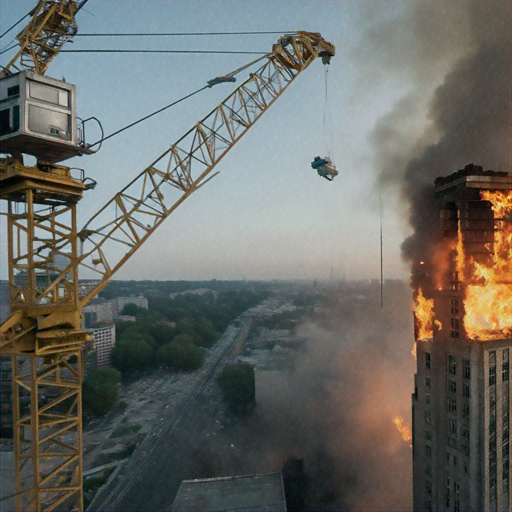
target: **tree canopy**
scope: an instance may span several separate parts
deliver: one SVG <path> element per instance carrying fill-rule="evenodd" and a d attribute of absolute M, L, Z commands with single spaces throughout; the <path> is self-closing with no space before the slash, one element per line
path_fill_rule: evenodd
<path fill-rule="evenodd" d="M 238 414 L 247 412 L 251 410 L 255 403 L 255 379 L 253 366 L 246 364 L 227 365 L 216 378 L 220 388 L 224 399 L 233 412 Z"/>
<path fill-rule="evenodd" d="M 109 411 L 116 402 L 118 397 L 119 385 L 121 375 L 119 371 L 113 368 L 102 368 L 93 372 L 84 379 L 83 388 L 83 400 L 84 412 L 93 415 L 103 415 Z"/>
<path fill-rule="evenodd" d="M 156 357 L 159 362 L 164 364 L 170 368 L 181 371 L 193 371 L 201 367 L 203 362 L 204 356 L 203 350 L 193 345 L 186 343 L 181 343 L 178 341 L 173 341 L 162 346 L 157 350 Z"/>
<path fill-rule="evenodd" d="M 123 373 L 131 373 L 147 369 L 153 362 L 153 348 L 146 340 L 138 338 L 123 338 L 118 341 L 112 350 L 111 355 L 112 366 Z"/>

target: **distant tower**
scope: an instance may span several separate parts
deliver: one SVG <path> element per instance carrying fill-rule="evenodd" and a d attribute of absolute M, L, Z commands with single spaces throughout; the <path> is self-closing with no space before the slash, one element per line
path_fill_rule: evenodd
<path fill-rule="evenodd" d="M 512 269 L 510 256 L 512 235 L 512 178 L 507 173 L 487 171 L 475 166 L 468 166 L 463 170 L 436 181 L 435 192 L 439 207 L 440 219 L 439 249 L 434 267 L 437 276 L 429 276 L 435 284 L 432 300 L 417 299 L 415 315 L 417 358 L 417 370 L 412 401 L 413 425 L 413 506 L 415 511 L 507 511 L 511 510 L 510 443 L 510 363 L 512 343 Z M 422 309 L 430 313 L 426 319 L 419 316 Z"/>

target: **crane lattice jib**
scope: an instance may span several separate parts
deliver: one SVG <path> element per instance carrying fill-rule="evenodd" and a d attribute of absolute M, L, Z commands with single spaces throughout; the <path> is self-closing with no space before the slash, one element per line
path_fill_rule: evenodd
<path fill-rule="evenodd" d="M 16 492 L 16 511 L 52 512 L 72 505 L 76 511 L 83 511 L 82 402 L 81 394 L 84 366 L 82 346 L 90 339 L 81 324 L 80 309 L 104 287 L 112 276 L 184 200 L 213 177 L 215 166 L 301 72 L 319 55 L 325 64 L 334 53 L 334 47 L 318 34 L 299 32 L 281 38 L 265 58 L 265 64 L 255 72 L 216 108 L 159 157 L 92 217 L 80 232 L 76 228 L 77 204 L 85 187 L 81 180 L 72 179 L 69 168 L 54 165 L 48 170 L 25 166 L 16 160 L 0 162 L 0 198 L 8 200 L 8 229 L 9 287 L 12 315 L 1 324 L 0 355 L 13 355 L 13 418 Z M 35 24 L 30 31 L 49 38 L 47 29 L 55 13 L 55 26 L 64 29 L 48 48 L 54 49 L 75 29 L 71 17 L 68 25 L 57 20 L 58 5 L 73 8 L 71 2 L 40 2 L 31 22 Z M 22 43 L 38 64 L 48 56 L 47 64 L 55 54 L 32 41 Z M 97 279 L 83 297 L 79 297 L 79 271 L 82 278 L 89 272 Z M 30 401 L 29 411 L 23 405 L 27 394 Z"/>
<path fill-rule="evenodd" d="M 216 165 L 257 120 L 276 100 L 290 84 L 320 54 L 324 59 L 334 55 L 334 46 L 315 33 L 299 32 L 293 35 L 283 37 L 268 55 L 265 64 L 255 72 L 217 107 L 167 150 L 93 216 L 79 233 L 82 244 L 82 253 L 79 259 L 79 272 L 81 276 L 86 269 L 99 280 L 98 285 L 89 291 L 80 301 L 81 308 L 102 289 L 113 275 L 147 239 L 168 216 L 191 194 L 215 176 L 212 172 Z"/>
<path fill-rule="evenodd" d="M 67 0 L 60 1 L 52 0 L 41 0 L 30 14 L 32 17 L 25 29 L 15 36 L 20 46 L 16 54 L 2 70 L 1 77 L 25 70 L 30 70 L 40 75 L 44 75 L 53 58 L 58 54 L 62 46 L 73 38 L 77 31 L 75 15 L 80 6 L 75 1 Z"/>

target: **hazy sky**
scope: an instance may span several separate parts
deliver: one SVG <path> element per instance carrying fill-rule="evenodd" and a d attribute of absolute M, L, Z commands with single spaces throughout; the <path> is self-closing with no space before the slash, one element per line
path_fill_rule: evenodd
<path fill-rule="evenodd" d="M 115 277 L 126 279 L 208 279 L 329 278 L 332 266 L 335 276 L 377 278 L 379 274 L 379 188 L 377 184 L 381 158 L 396 155 L 396 166 L 404 166 L 416 141 L 435 142 L 441 135 L 432 126 L 427 112 L 435 90 L 458 59 L 473 50 L 471 36 L 474 20 L 468 7 L 476 2 L 263 1 L 220 0 L 212 1 L 118 1 L 90 0 L 78 16 L 79 33 L 267 31 L 307 30 L 320 33 L 337 47 L 328 72 L 329 109 L 333 128 L 333 160 L 341 174 L 331 183 L 319 177 L 309 164 L 315 155 L 325 155 L 331 143 L 324 129 L 325 88 L 324 67 L 315 61 L 276 102 L 218 166 L 219 176 L 188 199 L 157 231 Z M 78 115 L 82 118 L 99 117 L 107 134 L 201 87 L 210 79 L 226 73 L 252 60 L 251 55 L 101 54 L 62 53 L 52 62 L 47 75 L 76 84 L 78 93 Z M 106 201 L 227 96 L 237 84 L 221 84 L 107 141 L 96 155 L 72 159 L 66 165 L 83 168 L 98 184 L 79 204 L 79 229 Z M 63 48 L 203 49 L 269 51 L 279 35 L 144 38 L 78 38 Z M 407 220 L 408 205 L 401 201 L 395 185 L 381 190 L 384 212 L 384 240 L 385 276 L 406 278 L 409 272 L 400 257 L 400 243 L 410 232 Z M 29 11 L 37 2 L 0 0 L 2 32 Z M 392 115 L 408 101 L 407 116 L 397 121 Z M 493 11 L 508 2 L 477 2 Z M 2 38 L 2 49 L 10 43 L 17 30 Z M 100 134 L 88 131 L 88 142 L 96 141 Z M 2 245 L 5 249 L 5 227 L 2 223 Z M 439 176 L 457 170 L 439 169 Z M 7 275 L 6 265 L 2 265 L 2 279 Z M 12 53 L 2 55 L 3 64 Z"/>

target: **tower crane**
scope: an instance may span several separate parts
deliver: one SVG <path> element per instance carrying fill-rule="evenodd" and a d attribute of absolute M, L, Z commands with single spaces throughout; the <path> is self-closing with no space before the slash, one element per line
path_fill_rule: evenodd
<path fill-rule="evenodd" d="M 335 53 L 334 45 L 324 40 L 320 34 L 302 31 L 284 35 L 262 59 L 263 64 L 214 109 L 196 124 L 103 206 L 80 230 L 77 226 L 77 205 L 87 187 L 83 172 L 57 163 L 72 156 L 87 153 L 87 149 L 73 134 L 51 124 L 47 134 L 31 132 L 29 118 L 39 94 L 58 103 L 54 111 L 66 115 L 61 97 L 74 98 L 74 86 L 42 76 L 51 60 L 76 29 L 74 15 L 84 2 L 40 0 L 27 27 L 18 37 L 20 48 L 15 58 L 2 71 L 3 90 L 14 93 L 1 98 L 2 106 L 25 101 L 19 107 L 25 115 L 19 125 L 2 123 L 2 151 L 8 155 L 0 160 L 0 197 L 7 202 L 7 237 L 9 268 L 10 315 L 0 327 L 0 354 L 13 358 L 13 408 L 16 498 L 16 511 L 83 510 L 82 468 L 82 418 L 81 389 L 84 371 L 83 348 L 90 336 L 81 326 L 81 309 L 108 284 L 109 280 L 175 209 L 216 175 L 215 168 L 228 152 L 289 86 L 319 55 L 326 65 Z M 32 42 L 34 33 L 47 35 L 54 30 L 51 50 L 38 51 Z M 95 276 L 91 286 L 82 289 L 78 277 L 86 274 Z M 19 157 L 29 153 L 37 158 L 37 165 L 27 167 Z M 218 78 L 220 82 L 233 81 L 232 74 Z M 59 92 L 52 97 L 52 87 Z M 30 93 L 23 95 L 24 86 Z"/>

